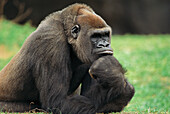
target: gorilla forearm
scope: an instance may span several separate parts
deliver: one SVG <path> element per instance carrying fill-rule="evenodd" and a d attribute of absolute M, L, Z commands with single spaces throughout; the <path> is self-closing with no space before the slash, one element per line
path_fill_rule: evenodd
<path fill-rule="evenodd" d="M 78 66 L 78 67 L 73 73 L 73 75 L 70 82 L 70 87 L 68 93 L 68 95 L 72 94 L 79 86 L 86 78 L 88 72 L 89 66 L 90 65 L 85 64 Z M 87 80 L 86 83 L 87 85 Z"/>
<path fill-rule="evenodd" d="M 87 98 L 83 98 L 85 99 L 85 102 L 82 98 L 82 102 L 87 103 L 87 100 L 91 107 L 93 107 L 94 111 L 99 112 L 120 112 L 126 106 L 133 96 L 134 94 L 134 87 L 128 82 L 124 76 L 125 71 L 120 64 L 114 57 L 110 56 L 105 56 L 107 57 L 101 57 L 100 59 L 95 61 L 90 68 L 89 72 L 94 79 L 92 81 L 96 83 L 92 83 L 89 90 L 85 90 L 85 94 L 82 94 Z M 73 100 L 78 101 L 84 96 L 78 97 L 78 96 L 73 98 L 69 98 Z M 89 86 L 89 84 L 85 85 L 87 81 L 82 83 L 82 87 L 87 86 Z M 87 79 L 88 80 L 89 75 L 85 75 L 87 76 L 83 79 Z M 72 107 L 74 111 L 74 109 L 76 107 Z M 68 103 L 68 104 L 72 105 L 69 103 Z M 80 106 L 81 108 L 81 103 Z"/>
<path fill-rule="evenodd" d="M 95 114 L 96 112 L 96 110 L 94 104 L 92 104 L 92 102 L 86 97 L 78 95 L 77 95 L 70 97 L 65 100 L 63 106 L 62 105 L 62 110 L 63 114 L 70 114 L 68 113 L 73 114 Z"/>
<path fill-rule="evenodd" d="M 108 112 L 106 113 L 111 112 L 119 112 L 123 110 L 125 106 L 126 106 L 133 96 L 135 91 L 134 92 L 134 88 L 126 79 L 126 84 L 122 93 L 119 94 L 116 98 L 112 99 L 111 96 L 113 95 L 109 94 L 108 97 L 109 95 L 111 99 L 110 100 L 110 101 L 103 106 L 99 108 L 100 109 L 96 112 Z M 113 93 L 115 92 L 111 92 L 109 93 Z M 110 91 L 115 91 L 113 90 L 112 90 Z"/>
<path fill-rule="evenodd" d="M 121 102 L 122 99 L 127 99 L 124 96 L 121 95 L 128 94 L 125 87 L 123 86 L 122 86 L 118 88 L 114 87 L 115 86 L 109 87 L 104 87 L 100 84 L 96 84 L 92 86 L 90 90 L 89 90 L 85 96 L 90 99 L 90 100 L 95 107 L 97 113 L 98 112 L 108 112 L 110 109 L 110 112 L 115 112 L 119 110 L 120 111 L 126 106 L 130 99 L 128 99 L 125 101 L 123 101 L 121 105 L 117 103 Z M 122 96 L 121 98 L 118 97 Z"/>
<path fill-rule="evenodd" d="M 95 61 L 90 68 L 89 72 L 92 78 L 93 78 L 96 80 L 96 84 L 92 86 L 90 91 L 86 94 L 87 97 L 91 99 L 91 101 L 99 105 L 100 106 L 97 106 L 98 111 L 96 112 L 115 112 L 123 110 L 123 109 L 128 103 L 130 101 L 134 94 L 134 87 L 128 82 L 124 76 L 125 71 L 117 60 L 112 56 L 104 56 L 106 57 L 102 57 Z"/>
<path fill-rule="evenodd" d="M 84 95 L 73 95 L 67 96 L 68 95 L 63 95 L 64 92 L 59 93 L 52 96 L 48 96 L 50 100 L 51 98 L 52 100 L 50 101 L 46 100 L 45 104 L 46 105 L 43 105 L 43 101 L 42 104 L 44 107 L 45 110 L 50 109 L 50 111 L 57 113 L 61 112 L 60 111 L 64 114 L 69 114 L 67 113 L 76 114 L 95 114 L 101 108 L 105 107 L 105 105 L 111 102 L 111 100 L 113 101 L 112 97 L 113 97 L 111 92 L 112 88 L 108 89 L 102 87 L 102 85 L 97 83 L 98 84 L 96 84 L 92 86 L 87 94 L 83 96 Z M 48 104 L 51 104 L 48 108 L 46 103 L 49 102 Z M 115 109 L 115 107 L 114 107 L 110 109 L 114 111 Z M 64 90 L 64 88 L 60 89 L 63 90 Z M 63 96 L 66 96 L 66 97 L 63 98 Z M 51 101 L 55 101 L 56 102 L 51 102 Z"/>
<path fill-rule="evenodd" d="M 62 112 L 62 114 L 70 114 L 68 113 L 75 114 L 95 114 L 96 111 L 95 106 L 91 101 L 90 99 L 84 96 L 78 95 L 72 95 L 67 96 L 67 88 L 64 88 L 67 86 L 58 85 L 54 85 L 58 87 L 60 86 L 61 88 L 58 90 L 53 90 L 43 93 L 39 92 L 44 96 L 41 97 L 40 95 L 41 102 L 40 100 L 43 109 L 48 110 L 49 108 L 49 111 L 54 113 L 56 114 L 60 114 L 58 113 Z M 43 97 L 46 96 L 45 98 Z"/>

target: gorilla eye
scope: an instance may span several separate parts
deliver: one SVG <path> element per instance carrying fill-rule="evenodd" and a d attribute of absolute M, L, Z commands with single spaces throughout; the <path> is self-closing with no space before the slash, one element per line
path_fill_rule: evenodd
<path fill-rule="evenodd" d="M 78 34 L 80 30 L 80 26 L 78 25 L 76 25 L 72 27 L 71 32 L 72 36 L 75 38 L 77 38 Z"/>

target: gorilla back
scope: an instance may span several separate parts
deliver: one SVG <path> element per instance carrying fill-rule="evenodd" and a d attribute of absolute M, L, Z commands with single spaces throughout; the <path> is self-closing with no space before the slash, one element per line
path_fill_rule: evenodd
<path fill-rule="evenodd" d="M 39 107 L 47 111 L 51 111 L 55 113 L 60 113 L 65 114 L 69 113 L 76 114 L 93 114 L 97 112 L 103 105 L 105 109 L 114 111 L 121 111 L 127 104 L 134 94 L 127 94 L 131 95 L 127 101 L 119 106 L 111 107 L 111 109 L 106 105 L 114 100 L 111 100 L 120 94 L 126 94 L 125 88 L 121 86 L 115 89 L 121 88 L 121 92 L 110 94 L 112 93 L 102 92 L 106 91 L 100 83 L 95 83 L 95 86 L 91 86 L 91 82 L 92 78 L 90 78 L 88 71 L 92 63 L 104 55 L 112 55 L 113 51 L 110 45 L 111 35 L 111 29 L 101 17 L 94 12 L 91 8 L 86 5 L 82 4 L 74 4 L 60 11 L 53 13 L 46 18 L 38 27 L 35 32 L 34 32 L 28 37 L 20 50 L 12 59 L 2 70 L 0 73 L 0 109 L 7 111 L 17 112 L 28 111 L 35 107 Z M 81 83 L 86 82 L 86 77 L 89 83 L 85 85 L 86 90 L 82 89 L 83 93 L 89 93 L 84 95 L 78 95 L 73 94 Z M 134 89 L 130 84 L 126 84 L 132 89 L 131 93 L 134 93 Z M 120 82 L 125 79 L 120 76 Z M 113 89 L 112 87 L 108 87 L 107 91 Z M 31 101 L 36 105 L 30 105 Z M 101 96 L 105 96 L 104 101 Z M 119 100 L 116 100 L 117 104 L 119 103 Z M 86 87 L 90 87 L 88 91 Z M 108 95 L 112 94 L 112 98 Z M 107 112 L 106 110 L 101 111 Z"/>

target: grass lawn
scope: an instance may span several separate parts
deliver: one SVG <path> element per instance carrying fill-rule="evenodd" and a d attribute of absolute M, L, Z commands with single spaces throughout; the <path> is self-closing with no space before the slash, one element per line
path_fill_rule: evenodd
<path fill-rule="evenodd" d="M 128 71 L 126 74 L 126 76 L 130 82 L 134 85 L 136 91 L 135 95 L 129 105 L 125 108 L 124 112 L 134 112 L 145 113 L 152 112 L 156 113 L 165 112 L 170 112 L 170 35 L 114 35 L 112 38 L 112 47 L 114 50 L 114 54 L 120 62 Z M 5 20 L 0 20 L 0 70 L 8 63 L 13 55 L 17 53 L 24 41 L 35 28 L 34 28 L 27 24 L 23 26 L 17 25 Z"/>
<path fill-rule="evenodd" d="M 112 42 L 112 46 L 115 51 L 115 55 L 122 64 L 128 71 L 126 76 L 127 76 L 129 80 L 135 87 L 136 92 L 134 97 L 128 106 L 129 107 L 126 107 L 125 111 L 130 112 L 134 111 L 135 112 L 169 112 L 170 110 L 170 35 L 146 35 L 148 36 L 142 35 L 125 35 L 123 36 L 113 36 Z"/>

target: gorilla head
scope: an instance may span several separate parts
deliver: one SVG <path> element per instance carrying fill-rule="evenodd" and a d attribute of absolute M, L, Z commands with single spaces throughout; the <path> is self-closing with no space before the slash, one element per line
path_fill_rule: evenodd
<path fill-rule="evenodd" d="M 102 18 L 93 11 L 90 7 L 86 6 L 84 6 L 78 7 L 78 3 L 77 6 L 76 4 L 72 10 L 71 6 L 68 8 L 63 10 L 64 24 L 66 32 L 66 34 L 68 39 L 68 43 L 71 44 L 72 47 L 74 51 L 77 55 L 80 60 L 85 63 L 91 63 L 95 60 L 100 56 L 106 54 L 111 54 L 112 56 L 113 52 L 110 44 L 111 36 L 112 32 L 111 29 Z M 65 13 L 69 12 L 71 11 L 70 15 L 65 15 Z"/>

